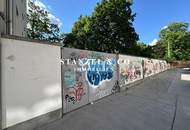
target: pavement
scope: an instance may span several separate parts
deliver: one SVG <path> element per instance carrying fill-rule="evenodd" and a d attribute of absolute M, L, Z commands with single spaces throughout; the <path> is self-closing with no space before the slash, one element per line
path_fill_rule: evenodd
<path fill-rule="evenodd" d="M 102 99 L 96 102 L 92 105 L 88 105 L 81 108 L 65 115 L 63 119 L 55 121 L 44 126 L 35 129 L 38 130 L 190 130 L 190 80 L 183 80 L 181 75 L 186 73 L 186 75 L 190 74 L 187 70 L 176 69 L 172 70 L 166 71 L 155 76 L 151 77 L 140 84 L 125 91 Z"/>

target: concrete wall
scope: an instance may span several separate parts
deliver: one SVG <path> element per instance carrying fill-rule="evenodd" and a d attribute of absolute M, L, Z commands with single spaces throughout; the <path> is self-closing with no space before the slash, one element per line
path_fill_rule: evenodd
<path fill-rule="evenodd" d="M 61 74 L 60 51 L 60 46 L 55 46 L 44 44 L 39 44 L 35 42 L 31 42 L 4 38 L 1 38 L 1 69 L 2 73 L 1 74 L 2 99 L 3 115 L 2 117 L 3 121 L 2 123 L 4 128 L 14 125 L 19 123 L 47 113 L 61 108 Z"/>
<path fill-rule="evenodd" d="M 143 59 L 144 67 L 144 77 L 150 77 L 148 76 L 154 75 L 154 64 L 153 59 L 149 59 L 145 58 Z"/>
<path fill-rule="evenodd" d="M 85 72 L 76 71 L 75 69 L 79 68 L 79 66 L 78 64 L 74 64 L 71 60 L 72 63 L 67 64 L 69 63 L 62 64 L 62 74 L 63 86 L 64 90 L 63 90 L 64 108 L 64 113 L 65 113 L 80 107 L 88 103 L 89 94 L 88 85 L 87 81 L 85 80 L 86 78 Z M 66 59 L 70 59 L 74 61 L 78 60 L 80 55 L 80 50 L 74 49 L 62 49 L 62 58 Z"/>
<path fill-rule="evenodd" d="M 119 66 L 119 77 L 120 85 L 121 87 L 126 86 L 126 85 L 150 76 L 157 74 L 166 70 L 169 69 L 169 64 L 166 63 L 168 62 L 161 60 L 146 58 L 144 58 L 132 56 L 123 55 L 119 55 L 119 61 L 120 65 Z"/>
<path fill-rule="evenodd" d="M 144 76 L 147 77 L 148 77 L 155 74 L 159 73 L 168 69 L 169 69 L 168 65 L 166 61 L 153 59 L 143 58 L 144 68 Z"/>
<path fill-rule="evenodd" d="M 143 70 L 142 61 L 143 59 L 139 57 L 129 56 L 123 55 L 119 55 L 119 61 L 120 65 L 119 65 L 120 81 L 119 79 L 121 87 L 125 86 L 130 83 L 134 82 L 138 80 L 143 79 Z"/>
<path fill-rule="evenodd" d="M 101 63 L 99 65 L 97 62 L 95 66 L 88 66 L 88 69 L 91 69 L 87 71 L 87 79 L 89 87 L 89 102 L 92 102 L 102 98 L 111 94 L 115 84 L 117 80 L 117 76 L 116 59 L 116 55 L 112 54 L 96 52 L 89 52 L 88 55 L 89 58 L 100 59 L 101 59 Z M 112 64 L 110 66 L 107 62 L 106 64 L 106 59 L 110 59 L 112 62 Z M 94 69 L 97 69 L 95 72 Z"/>
<path fill-rule="evenodd" d="M 63 82 L 64 92 L 63 96 L 64 100 L 64 111 L 65 113 L 71 111 L 84 105 L 90 102 L 92 102 L 106 96 L 111 94 L 112 90 L 117 78 L 116 77 L 116 64 L 108 65 L 106 63 L 106 58 L 113 59 L 111 60 L 115 61 L 116 56 L 112 54 L 108 54 L 104 53 L 89 51 L 73 49 L 65 48 L 63 49 L 62 50 L 62 58 L 65 59 L 72 59 L 69 66 L 66 62 L 64 62 L 62 71 L 63 75 Z M 93 65 L 90 62 L 86 61 L 86 58 L 91 59 L 100 59 L 101 63 Z M 78 64 L 73 64 L 76 60 L 78 63 L 78 59 L 81 59 L 84 64 L 76 63 Z"/>
<path fill-rule="evenodd" d="M 5 37 L 0 39 L 1 51 L 1 78 L 2 114 L 2 124 L 4 129 L 11 126 L 31 119 L 61 108 L 63 104 L 63 112 L 66 113 L 111 94 L 116 91 L 115 86 L 118 79 L 121 86 L 122 87 L 141 79 L 164 71 L 169 68 L 166 61 L 131 56 L 110 54 L 84 50 L 65 48 L 60 49 L 60 47 L 33 41 L 15 40 L 19 37 L 10 39 Z M 116 63 L 117 59 L 119 63 L 119 68 Z M 61 62 L 61 57 L 62 59 L 62 65 Z M 92 61 L 96 64 L 91 63 Z M 61 90 L 61 85 L 63 89 Z"/>

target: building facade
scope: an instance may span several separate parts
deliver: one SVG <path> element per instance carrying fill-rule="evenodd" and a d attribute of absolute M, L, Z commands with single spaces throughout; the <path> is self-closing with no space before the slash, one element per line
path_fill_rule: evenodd
<path fill-rule="evenodd" d="M 25 37 L 26 35 L 26 30 L 27 18 L 26 9 L 27 5 L 25 4 L 27 3 L 26 0 L 0 0 L 0 24 L 1 28 L 0 32 L 3 34 L 13 35 L 18 36 Z"/>

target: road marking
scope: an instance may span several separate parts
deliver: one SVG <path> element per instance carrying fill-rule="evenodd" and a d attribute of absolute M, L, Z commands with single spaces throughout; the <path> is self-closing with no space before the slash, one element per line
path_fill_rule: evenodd
<path fill-rule="evenodd" d="M 181 80 L 190 81 L 190 74 L 181 74 Z"/>

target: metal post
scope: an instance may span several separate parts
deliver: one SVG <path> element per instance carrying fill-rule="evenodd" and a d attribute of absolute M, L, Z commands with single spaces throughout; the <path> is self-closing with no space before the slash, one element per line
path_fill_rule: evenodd
<path fill-rule="evenodd" d="M 117 71 L 116 69 L 117 73 L 117 83 L 116 83 L 118 90 L 118 92 L 120 92 L 120 88 L 119 77 L 119 72 L 120 68 L 119 70 L 119 64 L 117 63 L 119 59 L 119 51 L 117 51 L 116 54 L 116 63 Z"/>
<path fill-rule="evenodd" d="M 143 76 L 143 80 L 145 78 L 145 74 L 144 65 L 144 59 L 142 59 L 142 64 Z"/>
<path fill-rule="evenodd" d="M 2 56 L 1 51 L 1 33 L 0 36 L 0 130 L 2 130 L 2 80 L 1 82 L 2 78 L 1 69 L 2 65 L 1 67 L 2 64 L 1 61 L 2 63 L 1 58 L 1 54 Z"/>
<path fill-rule="evenodd" d="M 61 118 L 63 118 L 64 113 L 63 115 L 64 111 L 64 109 L 63 111 L 64 107 L 64 99 L 63 95 L 64 97 L 63 91 L 64 93 L 63 82 L 63 64 L 61 61 L 61 100 L 62 104 L 61 111 Z M 62 53 L 63 47 L 60 47 L 61 55 L 61 59 L 62 61 L 62 56 L 63 54 Z"/>
<path fill-rule="evenodd" d="M 170 46 L 170 42 L 168 40 L 168 49 L 167 47 L 168 51 L 168 58 L 171 58 Z"/>

